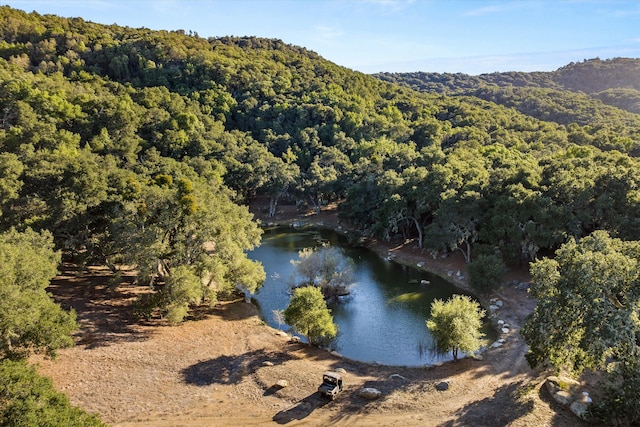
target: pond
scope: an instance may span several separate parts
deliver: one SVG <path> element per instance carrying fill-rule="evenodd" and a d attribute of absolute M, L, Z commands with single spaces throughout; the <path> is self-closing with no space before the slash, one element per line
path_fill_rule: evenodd
<path fill-rule="evenodd" d="M 337 233 L 325 230 L 279 227 L 265 230 L 261 246 L 248 254 L 250 258 L 259 261 L 263 264 L 267 277 L 265 283 L 252 297 L 252 301 L 259 309 L 263 318 L 270 326 L 288 331 L 288 325 L 278 323 L 273 311 L 285 309 L 289 303 L 294 267 L 290 260 L 297 260 L 299 251 L 305 248 L 318 246 L 325 241 L 334 246 L 340 246 L 355 263 L 355 282 L 350 288 L 351 293 L 342 302 L 328 305 L 340 332 L 330 346 L 340 354 L 353 360 L 397 366 L 421 366 L 451 360 L 451 354 L 441 355 L 434 352 L 434 343 L 425 323 L 429 317 L 431 301 L 436 298 L 445 300 L 455 293 L 465 293 L 442 278 L 432 274 L 385 260 L 373 252 L 364 248 L 349 246 L 347 240 Z M 429 284 L 420 284 L 427 280 Z M 489 327 L 485 332 L 490 334 Z"/>

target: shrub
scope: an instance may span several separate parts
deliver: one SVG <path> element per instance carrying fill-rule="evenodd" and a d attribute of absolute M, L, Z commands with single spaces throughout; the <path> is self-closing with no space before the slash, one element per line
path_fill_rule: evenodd
<path fill-rule="evenodd" d="M 468 266 L 469 281 L 471 286 L 476 290 L 480 292 L 488 292 L 496 289 L 500 287 L 505 270 L 505 265 L 501 258 L 495 255 L 480 255 L 472 262 Z"/>

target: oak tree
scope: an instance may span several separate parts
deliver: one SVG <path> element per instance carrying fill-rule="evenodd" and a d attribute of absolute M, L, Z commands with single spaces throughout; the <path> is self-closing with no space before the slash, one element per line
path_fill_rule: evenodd
<path fill-rule="evenodd" d="M 57 271 L 57 267 L 60 260 L 60 253 L 53 250 L 53 240 L 51 234 L 47 232 L 38 233 L 28 229 L 21 233 L 13 229 L 0 235 L 0 359 L 20 359 L 26 356 L 30 351 L 41 352 L 54 357 L 57 349 L 73 345 L 71 334 L 76 328 L 75 311 L 66 312 L 51 299 L 46 290 Z"/>
<path fill-rule="evenodd" d="M 550 366 L 557 370 L 565 370 L 577 375 L 585 369 L 602 372 L 607 380 L 609 393 L 597 412 L 608 423 L 614 422 L 622 425 L 637 424 L 640 420 L 637 410 L 640 400 L 637 386 L 640 382 L 640 372 L 638 361 L 640 357 L 640 290 L 639 284 L 640 242 L 611 238 L 606 231 L 597 231 L 578 241 L 572 238 L 557 251 L 554 259 L 545 258 L 532 264 L 531 271 L 534 284 L 531 292 L 538 300 L 535 310 L 529 315 L 522 331 L 530 349 L 526 357 L 532 367 Z"/>
<path fill-rule="evenodd" d="M 479 303 L 464 295 L 454 295 L 446 301 L 435 299 L 431 305 L 431 317 L 426 323 L 435 340 L 437 350 L 443 353 L 451 351 L 454 361 L 458 359 L 459 351 L 469 354 L 479 349 L 482 344 L 482 319 L 485 313 L 480 307 Z"/>
<path fill-rule="evenodd" d="M 283 313 L 285 321 L 296 331 L 306 337 L 311 345 L 317 345 L 329 339 L 334 338 L 337 334 L 337 327 L 333 321 L 330 310 L 327 306 L 320 289 L 313 286 L 307 286 L 295 289 L 289 304 Z"/>

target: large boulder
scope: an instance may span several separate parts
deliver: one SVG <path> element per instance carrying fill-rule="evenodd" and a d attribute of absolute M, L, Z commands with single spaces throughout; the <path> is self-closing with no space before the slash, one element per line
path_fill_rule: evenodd
<path fill-rule="evenodd" d="M 381 392 L 377 389 L 368 387 L 370 388 L 363 388 L 359 390 L 358 395 L 363 398 L 369 400 L 373 400 L 377 399 L 381 396 Z"/>
<path fill-rule="evenodd" d="M 571 403 L 569 407 L 572 412 L 579 418 L 583 420 L 586 420 L 587 416 L 587 412 L 589 408 L 590 404 L 590 402 L 584 401 L 581 399 L 575 401 Z"/>
<path fill-rule="evenodd" d="M 392 379 L 397 379 L 405 381 L 407 381 L 407 378 L 399 374 L 395 373 L 393 374 L 391 374 L 389 378 Z"/>
<path fill-rule="evenodd" d="M 570 405 L 575 400 L 581 396 L 579 392 L 580 383 L 570 378 L 555 376 L 549 376 L 545 382 L 545 386 L 554 400 L 563 405 Z"/>

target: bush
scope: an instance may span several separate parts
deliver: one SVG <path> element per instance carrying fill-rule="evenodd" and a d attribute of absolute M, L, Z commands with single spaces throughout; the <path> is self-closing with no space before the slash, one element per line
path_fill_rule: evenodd
<path fill-rule="evenodd" d="M 607 425 L 623 426 L 634 425 L 640 425 L 640 413 L 637 408 L 640 404 L 640 362 L 634 359 L 628 362 L 621 362 L 616 365 L 616 369 L 606 373 L 603 383 L 604 396 L 602 401 L 591 408 L 590 415 L 597 421 Z"/>
<path fill-rule="evenodd" d="M 501 258 L 495 255 L 480 255 L 472 262 L 468 266 L 469 281 L 471 286 L 476 290 L 480 292 L 488 292 L 497 289 L 501 286 L 503 276 L 505 272 L 505 265 Z"/>
<path fill-rule="evenodd" d="M 0 364 L 0 426 L 29 427 L 35 426 L 44 427 L 79 427 L 106 426 L 97 417 L 71 405 L 67 396 L 54 390 L 51 379 L 39 375 L 35 369 L 24 361 L 2 360 Z"/>

